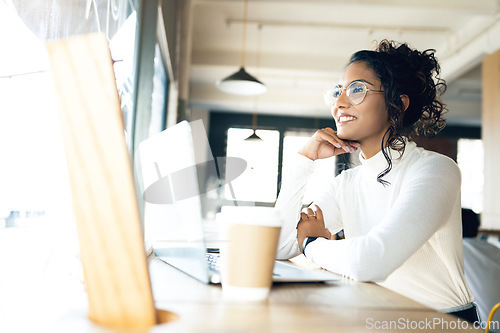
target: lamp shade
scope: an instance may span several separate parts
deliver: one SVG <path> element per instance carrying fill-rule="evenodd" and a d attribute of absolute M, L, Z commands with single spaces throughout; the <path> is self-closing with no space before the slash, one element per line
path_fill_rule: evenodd
<path fill-rule="evenodd" d="M 242 95 L 258 95 L 266 92 L 267 88 L 264 84 L 254 77 L 245 71 L 244 67 L 240 67 L 239 71 L 217 82 L 216 84 L 219 89 L 227 93 Z"/>
<path fill-rule="evenodd" d="M 247 141 L 263 141 L 263 139 L 258 136 L 255 131 L 255 129 L 252 134 L 244 140 Z"/>

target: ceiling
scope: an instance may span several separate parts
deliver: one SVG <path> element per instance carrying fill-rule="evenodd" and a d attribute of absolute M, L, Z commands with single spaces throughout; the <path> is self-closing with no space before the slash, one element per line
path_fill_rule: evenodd
<path fill-rule="evenodd" d="M 246 34 L 244 65 L 248 72 L 266 84 L 268 89 L 265 94 L 255 97 L 238 96 L 221 92 L 215 87 L 215 82 L 237 71 L 241 63 L 244 4 L 244 0 L 193 0 L 192 19 L 190 82 L 190 104 L 192 108 L 246 112 L 317 117 L 329 117 L 329 108 L 323 104 L 322 93 L 327 84 L 338 80 L 345 65 L 352 53 L 361 49 L 374 49 L 375 42 L 385 38 L 405 42 L 420 50 L 434 48 L 442 69 L 442 76 L 449 84 L 448 91 L 443 97 L 450 110 L 447 117 L 449 122 L 480 125 L 481 101 L 481 74 L 480 65 L 482 58 L 500 48 L 500 3 L 496 0 L 409 0 L 405 1 L 389 0 L 311 0 L 307 1 L 291 0 L 249 0 Z"/>

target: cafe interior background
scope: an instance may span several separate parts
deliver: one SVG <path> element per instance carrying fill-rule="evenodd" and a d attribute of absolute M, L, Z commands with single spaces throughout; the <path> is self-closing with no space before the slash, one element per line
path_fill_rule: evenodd
<path fill-rule="evenodd" d="M 4 295 L 17 295 L 18 304 L 5 304 L 0 299 L 0 323 L 21 318 L 26 305 L 40 309 L 36 320 L 48 322 L 55 319 L 43 313 L 42 299 L 48 300 L 52 309 L 60 307 L 60 313 L 78 296 L 68 293 L 61 300 L 48 297 L 52 288 L 66 288 L 82 282 L 79 254 L 59 121 L 44 42 L 95 32 L 104 33 L 109 41 L 131 163 L 136 166 L 135 156 L 139 143 L 181 120 L 203 120 L 208 137 L 207 156 L 233 156 L 245 158 L 249 168 L 233 183 L 235 198 L 226 186 L 203 194 L 204 217 L 210 221 L 222 204 L 234 200 L 272 207 L 278 193 L 282 175 L 290 157 L 316 129 L 334 125 L 329 108 L 322 99 L 326 85 L 336 82 L 351 54 L 359 49 L 373 49 L 378 41 L 385 39 L 406 42 L 418 50 L 435 49 L 448 89 L 442 97 L 448 108 L 446 129 L 436 137 L 419 141 L 420 145 L 447 155 L 457 161 L 462 171 L 462 205 L 483 216 L 488 195 L 484 194 L 491 179 L 483 171 L 488 168 L 488 149 L 483 133 L 484 125 L 482 60 L 500 48 L 500 3 L 496 0 L 469 1 L 465 0 L 360 0 L 356 1 L 324 0 L 184 0 L 87 0 L 73 1 L 51 0 L 0 0 L 1 51 L 0 59 L 0 250 L 0 289 Z M 355 155 L 351 161 L 340 158 L 319 162 L 310 194 L 322 177 L 336 174 L 356 161 Z M 224 92 L 226 78 L 242 68 L 263 84 L 252 82 L 248 90 Z M 201 182 L 207 186 L 214 180 L 200 173 Z M 500 229 L 491 218 L 484 229 Z M 142 215 L 147 215 L 144 203 L 137 193 Z M 261 139 L 245 140 L 254 133 Z M 7 320 L 6 308 L 14 316 Z M 498 242 L 498 237 L 490 237 L 491 242 Z"/>

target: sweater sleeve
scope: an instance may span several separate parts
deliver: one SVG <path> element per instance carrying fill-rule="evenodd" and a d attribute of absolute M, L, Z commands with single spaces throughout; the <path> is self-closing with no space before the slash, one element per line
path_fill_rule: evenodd
<path fill-rule="evenodd" d="M 331 271 L 362 281 L 380 281 L 384 279 L 408 259 L 440 228 L 448 221 L 457 202 L 460 198 L 460 171 L 455 163 L 451 159 L 440 157 L 412 167 L 403 181 L 400 192 L 389 212 L 379 224 L 374 226 L 366 235 L 338 241 L 333 240 L 319 239 L 308 246 L 306 250 L 306 256 L 317 264 Z"/>
<path fill-rule="evenodd" d="M 277 253 L 277 259 L 289 259 L 301 253 L 297 241 L 297 232 L 296 230 L 297 224 L 300 219 L 300 214 L 302 206 L 302 201 L 308 180 L 314 169 L 314 162 L 311 160 L 297 153 L 292 162 L 294 166 L 287 170 L 287 174 L 284 175 L 280 193 L 276 202 L 275 208 L 278 209 L 282 224 Z"/>

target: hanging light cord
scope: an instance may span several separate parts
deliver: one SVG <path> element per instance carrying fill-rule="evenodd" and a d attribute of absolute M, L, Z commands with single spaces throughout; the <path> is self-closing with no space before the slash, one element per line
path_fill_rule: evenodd
<path fill-rule="evenodd" d="M 252 119 L 252 128 L 254 132 L 254 134 L 257 129 L 257 113 L 258 112 L 254 111 Z"/>
<path fill-rule="evenodd" d="M 258 33 L 257 54 L 257 58 L 256 62 L 257 72 L 257 76 L 259 73 L 260 63 L 261 33 L 262 29 L 262 25 L 258 24 Z M 252 128 L 254 132 L 254 134 L 257 128 L 257 119 L 258 115 L 257 112 L 258 96 L 255 96 L 254 101 L 253 109 Z"/>
<path fill-rule="evenodd" d="M 241 67 L 244 67 L 245 58 L 245 54 L 246 34 L 247 17 L 248 11 L 248 0 L 244 0 L 244 11 L 243 26 L 242 45 L 241 63 Z"/>
<path fill-rule="evenodd" d="M 257 76 L 259 75 L 260 71 L 259 72 L 260 68 L 261 48 L 261 38 L 262 26 L 260 23 L 258 26 L 258 36 L 257 49 L 257 53 L 256 66 Z"/>

